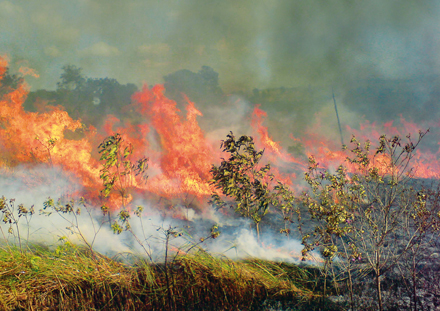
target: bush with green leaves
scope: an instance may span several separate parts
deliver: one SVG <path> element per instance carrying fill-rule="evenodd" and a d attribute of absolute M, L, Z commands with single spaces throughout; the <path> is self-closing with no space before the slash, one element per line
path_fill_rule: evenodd
<path fill-rule="evenodd" d="M 120 195 L 122 202 L 122 207 L 125 208 L 127 204 L 126 200 L 130 189 L 133 185 L 135 178 L 139 176 L 141 180 L 146 180 L 148 176 L 147 177 L 146 171 L 148 167 L 148 158 L 144 157 L 134 162 L 130 159 L 133 152 L 133 145 L 124 140 L 121 134 L 117 133 L 115 135 L 107 137 L 98 147 L 99 153 L 101 154 L 100 161 L 103 161 L 103 166 L 100 177 L 103 182 L 104 188 L 100 193 L 107 198 L 112 191 L 117 191 Z"/>
<path fill-rule="evenodd" d="M 229 156 L 228 160 L 223 159 L 219 167 L 213 165 L 211 171 L 213 177 L 210 183 L 224 195 L 231 198 L 233 200 L 226 203 L 218 193 L 213 193 L 211 203 L 217 208 L 222 208 L 228 206 L 234 209 L 236 213 L 245 218 L 252 220 L 255 225 L 258 238 L 259 236 L 259 225 L 263 217 L 268 213 L 270 205 L 273 201 L 274 195 L 270 184 L 274 178 L 272 174 L 269 174 L 271 164 L 259 165 L 264 152 L 264 150 L 257 151 L 252 137 L 248 136 L 242 136 L 237 140 L 231 131 L 227 136 L 227 139 L 222 141 L 221 147 Z"/>
<path fill-rule="evenodd" d="M 353 278 L 370 275 L 373 277 L 377 296 L 377 308 L 383 311 L 384 305 L 381 286 L 386 272 L 404 262 L 408 253 L 416 250 L 416 246 L 432 238 L 432 234 L 437 234 L 439 227 L 439 205 L 429 203 L 426 189 L 422 187 L 414 177 L 414 168 L 411 161 L 415 155 L 415 151 L 426 132 L 420 132 L 417 141 L 413 142 L 408 134 L 406 141 L 398 136 L 391 137 L 381 136 L 377 148 L 373 149 L 369 140 L 362 145 L 354 136 L 351 141 L 352 146 L 350 150 L 351 156 L 347 157 L 348 164 L 339 166 L 334 173 L 321 167 L 312 156 L 309 160 L 309 170 L 305 174 L 305 178 L 311 188 L 311 192 L 302 194 L 302 203 L 306 206 L 313 225 L 311 231 L 303 235 L 303 256 L 315 249 L 320 249 L 328 265 L 336 263 L 338 267 L 344 271 L 351 297 L 351 308 L 356 308 L 353 296 Z M 418 255 L 422 255 L 422 249 L 419 249 Z"/>

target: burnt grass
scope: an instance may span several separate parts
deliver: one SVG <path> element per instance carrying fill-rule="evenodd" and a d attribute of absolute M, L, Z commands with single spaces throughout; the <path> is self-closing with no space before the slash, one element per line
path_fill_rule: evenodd
<path fill-rule="evenodd" d="M 404 256 L 394 265 L 381 276 L 381 284 L 384 310 L 394 311 L 405 310 L 440 310 L 440 243 L 437 232 L 425 236 L 425 243 L 414 258 L 408 255 Z M 325 297 L 334 304 L 326 306 L 332 309 L 334 305 L 339 310 L 352 310 L 350 296 L 348 288 L 348 274 L 338 266 L 336 261 L 326 279 L 326 285 L 324 285 L 324 278 L 319 268 L 316 269 L 315 282 L 315 288 L 319 293 L 324 293 L 324 286 L 326 286 Z M 377 296 L 374 272 L 369 268 L 365 258 L 357 266 L 357 270 L 353 271 L 353 292 L 354 310 L 378 310 Z M 279 232 L 282 227 L 282 218 L 273 212 L 261 221 L 261 231 Z M 390 243 L 389 247 L 394 247 L 397 251 L 405 247 L 405 240 L 397 231 L 394 243 Z M 297 229 L 297 222 L 293 221 L 289 225 L 292 230 L 290 237 L 301 241 L 301 236 Z M 429 180 L 414 180 L 411 185 L 417 188 L 433 182 Z M 313 232 L 313 221 L 302 223 L 303 232 Z M 278 234 L 278 236 L 274 235 L 274 243 L 282 242 L 282 234 Z M 303 304 L 304 310 L 314 310 L 312 305 Z M 287 305 L 274 310 L 294 310 Z M 323 304 L 315 310 L 321 310 Z M 306 267 L 310 271 L 312 267 Z"/>

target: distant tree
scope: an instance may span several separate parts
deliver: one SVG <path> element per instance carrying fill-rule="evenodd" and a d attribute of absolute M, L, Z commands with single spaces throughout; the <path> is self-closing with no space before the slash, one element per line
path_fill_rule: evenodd
<path fill-rule="evenodd" d="M 26 111 L 30 111 L 35 112 L 42 108 L 39 104 L 41 103 L 45 103 L 51 105 L 56 104 L 57 100 L 58 102 L 59 95 L 57 91 L 52 91 L 43 89 L 39 89 L 41 90 L 32 91 L 29 93 L 23 105 L 23 106 Z"/>
<path fill-rule="evenodd" d="M 25 109 L 32 111 L 37 111 L 36 105 L 40 100 L 62 105 L 72 118 L 80 118 L 85 124 L 92 124 L 96 126 L 100 124 L 107 114 L 113 114 L 120 118 L 124 117 L 123 107 L 131 103 L 131 95 L 138 90 L 135 84 L 130 83 L 125 85 L 120 84 L 116 79 L 108 78 L 90 78 L 83 75 L 82 69 L 73 65 L 65 65 L 58 81 L 56 91 L 39 90 L 30 93 L 24 105 Z"/>
<path fill-rule="evenodd" d="M 202 82 L 206 87 L 208 90 L 214 93 L 221 93 L 221 89 L 219 87 L 219 83 L 218 78 L 219 74 L 213 70 L 214 69 L 208 66 L 202 66 L 201 70 L 198 72 L 198 76 L 200 77 Z"/>
<path fill-rule="evenodd" d="M 23 79 L 20 75 L 14 74 L 10 74 L 9 72 L 9 68 L 7 68 L 5 73 L 0 81 L 0 96 L 4 96 L 3 95 L 8 93 L 15 89 L 21 84 L 23 83 Z"/>
<path fill-rule="evenodd" d="M 67 91 L 79 90 L 83 87 L 87 79 L 83 76 L 82 72 L 82 68 L 79 68 L 74 65 L 67 65 L 62 68 L 63 71 L 60 77 L 60 81 L 58 82 L 57 83 L 57 89 L 60 90 L 69 90 Z"/>
<path fill-rule="evenodd" d="M 94 108 L 102 113 L 103 108 L 106 114 L 120 114 L 122 108 L 126 105 L 130 103 L 132 94 L 138 90 L 135 84 L 131 84 L 121 85 L 116 79 L 106 78 L 87 78 L 84 89 L 84 93 L 87 98 L 88 102 L 92 103 L 95 107 Z"/>

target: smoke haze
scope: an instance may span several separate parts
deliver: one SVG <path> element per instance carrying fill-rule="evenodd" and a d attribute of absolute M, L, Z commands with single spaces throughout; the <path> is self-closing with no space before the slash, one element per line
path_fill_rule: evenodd
<path fill-rule="evenodd" d="M 211 66 L 220 73 L 222 87 L 228 92 L 242 88 L 321 85 L 341 85 L 354 80 L 374 77 L 392 79 L 438 73 L 440 62 L 439 52 L 440 42 L 439 2 L 434 0 L 374 1 L 287 1 L 156 1 L 88 0 L 66 1 L 45 0 L 34 2 L 18 0 L 0 2 L 1 27 L 0 52 L 10 56 L 11 64 L 19 66 L 26 62 L 41 75 L 40 79 L 30 81 L 34 88 L 53 88 L 63 64 L 74 64 L 87 70 L 85 74 L 96 77 L 111 76 L 123 83 L 134 82 L 162 83 L 162 76 L 181 69 L 197 70 L 203 65 Z"/>

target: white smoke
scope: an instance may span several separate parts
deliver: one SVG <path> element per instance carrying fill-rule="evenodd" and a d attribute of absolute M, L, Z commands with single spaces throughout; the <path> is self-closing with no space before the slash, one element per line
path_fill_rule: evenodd
<path fill-rule="evenodd" d="M 249 223 L 246 219 L 227 216 L 209 207 L 205 207 L 202 213 L 197 213 L 189 207 L 177 205 L 173 211 L 166 212 L 157 209 L 148 202 L 141 200 L 134 201 L 132 206 L 144 206 L 140 217 L 130 213 L 130 232 L 124 231 L 120 234 L 115 234 L 110 226 L 117 218 L 117 212 L 111 213 L 111 221 L 98 207 L 87 205 L 82 207 L 78 202 L 73 205 L 73 212 L 80 208 L 80 214 L 56 212 L 50 207 L 44 210 L 44 214 L 40 213 L 44 206 L 44 202 L 51 198 L 56 202 L 61 193 L 65 195 L 63 204 L 69 203 L 68 190 L 80 190 L 81 186 L 75 183 L 71 176 L 59 168 L 48 168 L 44 166 L 36 166 L 31 171 L 25 167 L 15 168 L 13 172 L 4 172 L 0 176 L 0 195 L 5 195 L 9 207 L 15 206 L 13 213 L 18 221 L 18 230 L 13 222 L 12 226 L 13 234 L 8 233 L 10 223 L 0 223 L 3 234 L 3 242 L 18 243 L 18 232 L 23 246 L 29 243 L 42 243 L 53 249 L 66 241 L 80 245 L 90 245 L 95 251 L 110 256 L 122 253 L 151 257 L 154 261 L 162 261 L 166 250 L 166 243 L 168 234 L 168 251 L 174 253 L 179 250 L 185 252 L 198 246 L 214 254 L 221 254 L 234 259 L 257 258 L 274 261 L 299 263 L 301 247 L 300 241 L 280 237 L 266 232 L 261 237 L 261 244 L 257 239 L 255 233 L 249 229 Z M 18 218 L 18 207 L 21 203 L 28 211 L 32 205 L 36 213 Z M 219 225 L 220 236 L 216 239 L 210 239 L 210 229 L 215 224 Z M 40 182 L 36 184 L 32 177 L 38 176 Z M 180 215 L 173 219 L 172 215 Z"/>

